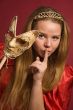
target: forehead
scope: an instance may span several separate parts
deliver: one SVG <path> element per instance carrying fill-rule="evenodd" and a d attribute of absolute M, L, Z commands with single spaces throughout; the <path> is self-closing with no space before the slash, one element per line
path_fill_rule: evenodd
<path fill-rule="evenodd" d="M 42 32 L 46 33 L 46 34 L 50 33 L 48 34 L 52 33 L 50 34 L 56 34 L 60 35 L 61 33 L 61 25 L 59 23 L 51 21 L 52 20 L 40 20 L 42 21 L 38 21 L 35 28 Z"/>

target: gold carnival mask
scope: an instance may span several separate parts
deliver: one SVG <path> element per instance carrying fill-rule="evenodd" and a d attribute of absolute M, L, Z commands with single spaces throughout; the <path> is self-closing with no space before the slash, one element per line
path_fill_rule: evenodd
<path fill-rule="evenodd" d="M 14 59 L 20 55 L 24 53 L 24 51 L 30 48 L 34 42 L 39 33 L 37 30 L 34 30 L 23 33 L 16 36 L 16 32 L 17 22 L 17 16 L 15 16 L 12 20 L 10 24 L 8 32 L 5 36 L 5 45 L 4 52 L 5 56 L 4 57 L 0 63 L 0 69 L 1 69 L 6 60 L 6 59 L 11 58 L 9 59 Z"/>

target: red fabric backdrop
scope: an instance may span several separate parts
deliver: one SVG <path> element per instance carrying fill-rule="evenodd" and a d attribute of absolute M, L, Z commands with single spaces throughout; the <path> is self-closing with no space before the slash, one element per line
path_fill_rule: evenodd
<path fill-rule="evenodd" d="M 11 19 L 12 19 L 13 16 L 18 16 L 19 20 L 18 18 L 17 34 L 21 33 L 28 18 L 28 17 L 34 9 L 40 6 L 49 6 L 54 8 L 61 12 L 64 16 L 68 23 L 71 29 L 71 33 L 70 38 L 71 39 L 70 48 L 67 61 L 68 63 L 69 64 L 73 66 L 73 51 L 72 49 L 73 45 L 72 40 L 73 42 L 73 36 L 72 38 L 73 34 L 72 32 L 73 30 L 73 13 L 72 15 L 73 11 L 72 13 L 73 9 L 72 11 L 73 7 L 73 0 L 0 0 L 0 42 L 3 41 L 4 41 L 4 36 L 8 29 L 9 24 Z M 72 106 L 73 99 L 73 95 L 71 101 L 70 105 L 69 110 L 73 110 L 73 104 Z"/>

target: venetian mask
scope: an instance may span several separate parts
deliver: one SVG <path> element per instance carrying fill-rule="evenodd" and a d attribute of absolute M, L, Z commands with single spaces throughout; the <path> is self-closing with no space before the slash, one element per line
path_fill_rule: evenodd
<path fill-rule="evenodd" d="M 0 67 L 1 65 L 0 69 L 1 68 L 3 64 L 6 60 L 7 58 L 14 59 L 20 55 L 24 53 L 24 51 L 28 49 L 32 46 L 35 41 L 35 40 L 39 33 L 37 30 L 33 30 L 17 35 L 16 34 L 17 20 L 17 16 L 13 17 L 13 18 L 10 24 L 8 32 L 5 36 L 5 44 L 4 53 L 5 55 L 3 59 L 4 59 L 5 58 L 4 62 L 2 59 L 2 62 L 0 62 Z"/>
<path fill-rule="evenodd" d="M 17 17 L 15 16 L 12 20 L 10 26 L 9 25 L 9 30 L 7 34 L 5 35 L 6 39 L 5 42 L 5 47 L 4 52 L 7 57 L 11 58 L 15 58 L 20 55 L 24 53 L 24 51 L 30 48 L 34 42 L 39 33 L 37 30 L 34 30 L 26 32 L 16 36 L 16 31 L 17 21 Z"/>

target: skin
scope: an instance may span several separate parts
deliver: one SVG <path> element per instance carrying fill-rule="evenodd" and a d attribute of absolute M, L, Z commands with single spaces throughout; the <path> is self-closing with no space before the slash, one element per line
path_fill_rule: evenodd
<path fill-rule="evenodd" d="M 60 24 L 57 23 L 50 20 L 41 21 L 43 20 L 39 21 L 38 22 L 35 28 L 35 29 L 39 30 L 42 34 L 39 35 L 36 40 L 33 46 L 37 54 L 36 60 L 29 66 L 32 67 L 36 67 L 39 71 L 35 74 L 34 72 L 33 77 L 33 85 L 31 93 L 30 103 L 29 106 L 29 110 L 45 110 L 44 105 L 43 97 L 42 86 L 42 81 L 45 71 L 47 68 L 48 57 L 58 48 L 60 42 L 61 34 L 61 28 Z M 41 56 L 43 59 L 43 61 L 40 60 Z"/>
<path fill-rule="evenodd" d="M 47 48 L 48 54 L 49 57 L 57 48 L 59 44 L 61 35 L 61 28 L 60 24 L 52 22 L 53 21 L 48 20 L 46 21 L 39 21 L 36 26 L 35 29 L 38 29 L 41 33 L 39 36 L 39 38 L 38 36 L 34 44 L 34 47 L 36 51 L 39 56 L 44 57 L 44 52 Z"/>
<path fill-rule="evenodd" d="M 47 67 L 48 56 L 49 57 L 54 51 L 55 53 L 55 51 L 58 47 L 60 42 L 61 34 L 61 28 L 60 24 L 53 22 L 49 20 L 45 20 L 47 21 L 39 21 L 36 26 L 35 29 L 39 30 L 41 33 L 37 38 L 33 46 L 37 54 L 37 55 L 36 61 L 35 61 L 30 65 L 35 67 L 38 68 L 40 73 L 44 73 Z M 43 59 L 43 61 L 40 61 L 41 56 Z M 44 61 L 46 58 L 47 61 L 46 62 Z M 44 77 L 40 78 L 41 82 L 42 80 L 42 78 Z M 34 76 L 38 76 L 36 75 L 34 74 Z M 35 80 L 35 77 L 34 78 Z M 36 78 L 37 80 L 37 77 Z"/>

